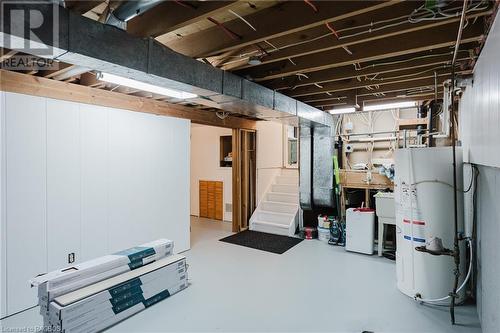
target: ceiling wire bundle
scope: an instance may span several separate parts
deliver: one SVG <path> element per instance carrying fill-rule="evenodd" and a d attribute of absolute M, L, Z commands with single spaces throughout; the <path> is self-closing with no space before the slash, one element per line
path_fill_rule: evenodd
<path fill-rule="evenodd" d="M 315 37 L 297 42 L 279 46 L 272 44 L 272 49 L 267 51 L 269 54 L 289 48 L 317 41 L 334 35 L 339 41 L 350 38 L 379 31 L 390 28 L 409 23 L 419 23 L 423 21 L 438 21 L 460 16 L 460 7 L 450 7 L 452 8 L 439 7 L 435 10 L 427 8 L 424 4 L 413 11 L 412 13 L 394 18 L 372 22 L 356 26 L 336 30 L 327 21 L 325 24 L 329 32 L 320 35 Z M 485 10 L 489 7 L 489 3 L 485 0 L 472 2 L 470 6 L 466 9 L 466 13 Z M 230 57 L 239 58 L 236 60 L 227 62 L 226 65 L 238 62 L 262 51 L 259 50 L 251 50 L 253 51 Z M 347 46 L 341 46 L 348 54 L 352 55 L 352 51 L 349 50 Z M 252 28 L 255 29 L 246 19 L 244 22 Z M 310 0 L 305 3 L 314 5 Z M 262 52 L 261 56 L 266 56 Z M 357 32 L 347 33 L 351 31 Z M 355 31 L 362 29 L 362 31 Z"/>
<path fill-rule="evenodd" d="M 426 7 L 426 4 L 424 4 L 412 12 L 408 19 L 410 23 L 418 23 L 424 21 L 429 21 L 442 20 L 455 17 L 460 17 L 461 15 L 463 6 L 459 6 L 445 9 L 446 5 L 446 1 L 438 1 L 438 5 L 433 9 Z M 487 1 L 482 0 L 475 3 L 471 0 L 470 6 L 467 7 L 465 13 L 476 11 L 481 11 L 487 9 L 489 5 Z M 463 1 L 453 1 L 456 2 L 463 3 Z"/>

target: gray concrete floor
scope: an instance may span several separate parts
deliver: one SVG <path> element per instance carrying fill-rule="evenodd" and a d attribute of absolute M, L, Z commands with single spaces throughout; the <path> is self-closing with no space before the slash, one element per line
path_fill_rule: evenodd
<path fill-rule="evenodd" d="M 448 308 L 422 306 L 398 291 L 396 287 L 394 263 L 384 258 L 345 252 L 343 248 L 333 247 L 315 240 L 304 241 L 282 255 L 277 255 L 217 241 L 230 233 L 231 227 L 228 223 L 192 218 L 191 250 L 184 253 L 188 259 L 191 285 L 185 290 L 111 328 L 108 332 L 296 332 L 361 332 L 365 330 L 375 332 L 481 332 L 475 306 L 462 306 L 457 309 L 457 325 L 452 327 L 449 322 Z M 2 329 L 40 325 L 40 318 L 37 307 L 1 322 Z"/>

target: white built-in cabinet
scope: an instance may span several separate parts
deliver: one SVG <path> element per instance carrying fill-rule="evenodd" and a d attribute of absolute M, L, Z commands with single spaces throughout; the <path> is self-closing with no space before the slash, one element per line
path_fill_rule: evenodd
<path fill-rule="evenodd" d="M 68 254 L 74 254 L 76 263 L 159 238 L 168 238 L 174 240 L 176 252 L 187 250 L 189 245 L 189 121 L 97 106 L 18 94 L 0 92 L 1 121 L 0 126 L 1 175 L 0 180 L 1 193 L 0 210 L 1 221 L 0 268 L 0 317 L 12 314 L 37 304 L 35 289 L 31 289 L 28 282 L 30 278 L 54 269 L 68 266 Z"/>

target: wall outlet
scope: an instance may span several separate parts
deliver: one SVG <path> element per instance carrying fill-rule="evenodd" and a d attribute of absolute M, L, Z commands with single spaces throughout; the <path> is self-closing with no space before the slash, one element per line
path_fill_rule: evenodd
<path fill-rule="evenodd" d="M 68 263 L 71 264 L 75 262 L 75 253 L 69 253 L 68 256 Z"/>

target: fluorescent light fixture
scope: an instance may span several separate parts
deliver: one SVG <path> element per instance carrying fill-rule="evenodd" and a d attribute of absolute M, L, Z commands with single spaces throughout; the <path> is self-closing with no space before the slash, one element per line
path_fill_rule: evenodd
<path fill-rule="evenodd" d="M 175 98 L 180 99 L 186 99 L 198 97 L 196 96 L 198 95 L 190 93 L 157 86 L 127 78 L 121 77 L 113 74 L 103 73 L 102 72 L 96 77 L 100 80 L 107 82 L 140 90 L 151 92 L 157 94 Z"/>
<path fill-rule="evenodd" d="M 363 107 L 363 111 L 375 111 L 392 109 L 401 108 L 406 108 L 413 107 L 417 106 L 417 102 L 413 101 L 411 102 L 397 102 L 385 104 L 378 104 L 365 106 Z"/>
<path fill-rule="evenodd" d="M 338 108 L 329 110 L 329 113 L 333 115 L 340 114 L 344 114 L 357 112 L 355 111 L 357 110 L 353 107 L 347 107 L 345 108 Z"/>

